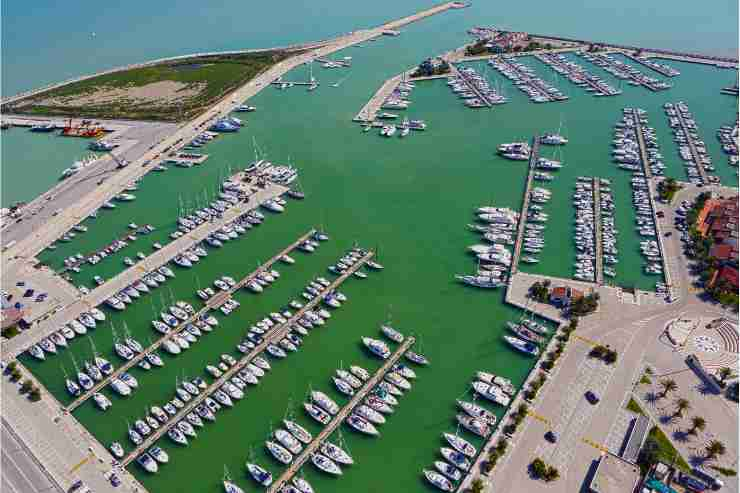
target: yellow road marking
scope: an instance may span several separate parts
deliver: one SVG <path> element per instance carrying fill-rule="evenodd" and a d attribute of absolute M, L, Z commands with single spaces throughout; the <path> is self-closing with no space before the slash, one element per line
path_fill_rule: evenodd
<path fill-rule="evenodd" d="M 593 346 L 597 346 L 601 344 L 588 338 L 581 336 L 577 334 L 572 334 L 572 338 L 573 337 Z"/>
<path fill-rule="evenodd" d="M 587 438 L 582 438 L 582 441 L 587 444 L 603 452 L 609 452 L 609 449 L 600 444 L 597 443 Z"/>
<path fill-rule="evenodd" d="M 81 467 L 95 457 L 94 453 L 90 453 L 90 454 L 77 464 L 73 467 L 71 468 L 70 473 L 70 474 L 74 473 Z"/>
<path fill-rule="evenodd" d="M 534 418 L 543 422 L 544 423 L 549 425 L 549 420 L 546 418 L 538 414 L 531 410 L 528 410 L 528 415 Z"/>

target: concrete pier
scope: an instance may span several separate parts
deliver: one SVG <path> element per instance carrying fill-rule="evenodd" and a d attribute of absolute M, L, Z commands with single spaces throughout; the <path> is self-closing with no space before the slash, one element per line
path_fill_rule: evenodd
<path fill-rule="evenodd" d="M 208 300 L 203 308 L 171 330 L 168 334 L 164 335 L 131 359 L 120 366 L 106 378 L 96 383 L 94 387 L 81 395 L 66 407 L 67 412 L 72 412 L 96 393 L 101 390 L 113 380 L 142 360 L 146 355 L 155 351 L 167 340 L 184 331 L 188 325 L 199 319 L 210 311 L 219 307 L 236 292 L 261 273 L 268 269 L 284 255 L 288 254 L 292 251 L 301 243 L 310 237 L 316 231 L 312 229 L 300 237 L 265 263 L 261 265 L 254 271 L 246 276 L 229 289 L 218 293 Z"/>
<path fill-rule="evenodd" d="M 383 84 L 352 120 L 356 122 L 365 122 L 369 123 L 375 120 L 378 112 L 385 101 L 402 80 L 403 74 L 399 74 L 385 81 Z"/>
<path fill-rule="evenodd" d="M 648 68 L 666 77 L 675 77 L 681 74 L 679 73 L 675 73 L 660 66 L 656 64 L 645 63 L 645 62 L 642 58 L 638 57 L 631 53 L 624 51 L 626 52 L 622 52 L 623 56 L 624 56 L 632 61 Z"/>
<path fill-rule="evenodd" d="M 505 64 L 508 68 L 519 76 L 521 80 L 527 81 L 527 84 L 534 89 L 543 97 L 547 99 L 547 102 L 551 102 L 556 101 L 546 87 L 538 80 L 533 79 L 531 76 L 521 71 L 505 57 L 499 56 L 497 60 Z"/>
<path fill-rule="evenodd" d="M 598 285 L 603 285 L 603 259 L 602 226 L 600 196 L 600 179 L 597 177 L 593 177 L 592 183 L 592 187 L 594 203 L 594 218 L 595 252 L 595 280 Z"/>
<path fill-rule="evenodd" d="M 593 88 L 597 95 L 604 96 L 612 96 L 620 94 L 620 92 L 615 92 L 613 93 L 606 90 L 591 78 L 594 77 L 584 68 L 579 65 L 580 69 L 579 71 L 569 70 L 571 69 L 559 61 L 556 57 L 551 55 L 551 53 L 535 54 L 535 57 L 543 63 L 554 68 L 558 68 L 563 70 L 570 74 L 576 72 L 580 72 L 579 75 L 581 75 L 583 81 Z"/>
<path fill-rule="evenodd" d="M 514 252 L 510 271 L 512 278 L 518 271 L 518 264 L 520 259 L 523 240 L 530 198 L 530 192 L 532 187 L 534 174 L 539 156 L 539 136 L 534 136 L 532 139 L 530 159 L 528 165 L 528 172 L 525 185 L 517 230 L 517 235 L 515 243 Z"/>
<path fill-rule="evenodd" d="M 655 199 L 656 194 L 655 183 L 652 179 L 652 174 L 650 170 L 647 158 L 646 146 L 644 140 L 637 110 L 633 109 L 634 120 L 636 123 L 636 129 L 638 137 L 638 142 L 640 149 L 640 155 L 644 173 L 647 179 L 648 191 L 648 195 L 653 219 L 656 231 L 656 240 L 659 247 L 663 269 L 663 274 L 666 285 L 672 288 L 671 282 L 671 275 L 669 265 L 665 253 L 663 241 L 663 235 L 661 230 L 659 218 L 657 217 Z"/>
<path fill-rule="evenodd" d="M 12 359 L 20 353 L 47 336 L 84 312 L 99 305 L 112 296 L 141 278 L 145 274 L 165 264 L 185 250 L 202 241 L 214 231 L 231 222 L 243 214 L 258 207 L 267 200 L 285 193 L 288 189 L 282 185 L 268 184 L 266 188 L 260 190 L 248 198 L 247 202 L 240 202 L 226 211 L 220 219 L 202 224 L 190 232 L 164 246 L 144 259 L 93 290 L 87 295 L 66 306 L 30 330 L 25 331 L 3 344 L 3 359 Z"/>
<path fill-rule="evenodd" d="M 681 127 L 687 137 L 687 141 L 694 163 L 697 168 L 702 181 L 705 185 L 710 183 L 708 176 L 696 147 L 693 139 L 691 136 L 691 131 L 687 125 L 685 120 L 680 110 L 676 109 L 676 115 Z"/>
<path fill-rule="evenodd" d="M 658 92 L 662 90 L 666 90 L 670 88 L 670 86 L 660 85 L 663 83 L 648 80 L 648 77 L 641 73 L 634 74 L 633 72 L 628 72 L 608 58 L 604 54 L 596 53 L 590 53 L 590 55 L 600 60 L 607 65 L 613 70 L 617 72 L 627 80 L 629 80 L 654 92 Z"/>
<path fill-rule="evenodd" d="M 374 252 L 370 251 L 328 286 L 315 298 L 308 302 L 289 319 L 285 323 L 273 326 L 264 336 L 264 340 L 252 350 L 243 357 L 197 396 L 190 401 L 157 430 L 153 431 L 143 442 L 120 461 L 124 467 L 150 447 L 172 427 L 204 400 L 234 376 L 256 357 L 264 352 L 267 345 L 276 343 L 285 337 L 294 323 L 304 315 L 304 313 L 320 303 L 325 295 L 335 289 L 373 257 Z"/>
<path fill-rule="evenodd" d="M 408 337 L 371 377 L 354 395 L 350 400 L 332 419 L 310 443 L 304 447 L 303 451 L 296 457 L 290 465 L 267 490 L 268 493 L 278 493 L 281 489 L 301 468 L 311 456 L 320 446 L 341 424 L 351 412 L 368 394 L 380 381 L 390 369 L 415 342 L 415 337 Z"/>

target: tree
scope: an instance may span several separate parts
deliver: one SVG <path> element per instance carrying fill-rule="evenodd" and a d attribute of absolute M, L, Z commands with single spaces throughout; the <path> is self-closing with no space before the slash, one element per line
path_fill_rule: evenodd
<path fill-rule="evenodd" d="M 546 482 L 551 482 L 557 480 L 559 477 L 559 472 L 556 468 L 552 466 L 548 466 L 544 474 L 544 478 Z"/>
<path fill-rule="evenodd" d="M 11 373 L 17 369 L 17 361 L 13 360 L 14 361 L 9 362 L 6 368 L 7 373 Z"/>
<path fill-rule="evenodd" d="M 707 459 L 711 460 L 726 453 L 726 447 L 721 441 L 717 440 L 712 440 L 706 445 L 705 450 L 706 455 Z"/>
<path fill-rule="evenodd" d="M 727 367 L 721 367 L 718 373 L 720 378 L 720 384 L 724 386 L 726 379 L 731 377 L 733 372 L 731 368 Z"/>
<path fill-rule="evenodd" d="M 21 384 L 20 389 L 21 393 L 27 393 L 31 391 L 33 387 L 33 381 L 29 379 L 27 379 Z"/>
<path fill-rule="evenodd" d="M 479 493 L 483 491 L 484 487 L 485 486 L 481 478 L 477 478 L 472 481 L 471 486 L 471 492 L 475 493 Z"/>
<path fill-rule="evenodd" d="M 616 351 L 611 349 L 607 349 L 607 351 L 604 356 L 603 358 L 604 362 L 608 364 L 612 364 L 616 362 L 618 357 Z"/>
<path fill-rule="evenodd" d="M 10 379 L 15 382 L 16 382 L 21 379 L 22 375 L 21 371 L 16 367 L 10 373 Z"/>
<path fill-rule="evenodd" d="M 706 426 L 706 422 L 704 418 L 700 416 L 694 416 L 691 420 L 692 425 L 691 426 L 687 433 L 690 435 L 696 435 L 698 431 L 704 430 Z"/>
<path fill-rule="evenodd" d="M 597 345 L 593 347 L 589 353 L 589 356 L 600 359 L 603 358 L 607 350 L 606 346 L 601 345 Z"/>
<path fill-rule="evenodd" d="M 29 394 L 29 399 L 34 402 L 40 401 L 41 397 L 41 393 L 39 388 L 37 387 L 33 387 Z"/>
<path fill-rule="evenodd" d="M 662 387 L 663 391 L 660 397 L 665 398 L 667 394 L 676 390 L 677 390 L 678 386 L 675 381 L 676 380 L 670 379 L 664 379 L 660 381 L 660 386 Z"/>
<path fill-rule="evenodd" d="M 547 466 L 541 458 L 535 458 L 529 466 L 531 472 L 533 476 L 538 479 L 544 477 L 547 471 Z"/>
<path fill-rule="evenodd" d="M 675 417 L 682 417 L 684 412 L 685 411 L 691 408 L 691 404 L 686 398 L 680 398 L 675 401 L 676 409 L 673 415 Z"/>

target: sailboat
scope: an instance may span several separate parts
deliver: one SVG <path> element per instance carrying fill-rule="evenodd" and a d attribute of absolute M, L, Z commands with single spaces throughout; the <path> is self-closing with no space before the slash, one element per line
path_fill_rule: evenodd
<path fill-rule="evenodd" d="M 540 138 L 540 143 L 547 145 L 563 145 L 568 144 L 569 140 L 561 134 L 563 123 L 562 115 L 557 133 L 547 133 L 543 134 Z"/>

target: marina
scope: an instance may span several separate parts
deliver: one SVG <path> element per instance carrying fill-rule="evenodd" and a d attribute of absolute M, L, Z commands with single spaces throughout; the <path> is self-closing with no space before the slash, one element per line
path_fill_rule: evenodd
<path fill-rule="evenodd" d="M 566 77 L 569 81 L 591 93 L 595 96 L 615 96 L 621 94 L 622 91 L 613 87 L 599 77 L 589 72 L 582 66 L 574 62 L 569 60 L 563 55 L 544 53 L 534 55 L 538 60 L 552 68 L 555 72 Z"/>
<path fill-rule="evenodd" d="M 520 62 L 515 57 L 501 55 L 489 59 L 488 64 L 514 83 L 518 89 L 527 94 L 531 102 L 539 103 L 565 101 L 569 98 L 557 89 L 535 75 L 533 70 Z"/>
<path fill-rule="evenodd" d="M 461 81 L 466 85 L 470 92 L 474 94 L 477 98 L 474 100 L 476 103 L 476 107 L 483 106 L 490 108 L 494 105 L 489 98 L 489 95 L 485 93 L 479 88 L 479 84 L 474 81 L 473 76 L 469 71 L 464 69 L 462 71 L 454 64 L 450 64 L 452 76 Z"/>
<path fill-rule="evenodd" d="M 409 109 L 385 107 L 411 100 L 398 91 L 404 77 L 377 102 L 375 131 L 365 134 L 347 121 L 385 79 L 467 40 L 465 29 L 497 13 L 480 3 L 409 28 L 389 27 L 399 36 L 370 36 L 378 17 L 414 8 L 392 5 L 351 23 L 339 22 L 328 32 L 350 33 L 308 48 L 302 63 L 279 75 L 283 81 L 304 81 L 307 61 L 334 65 L 351 58 L 352 67 L 313 68 L 319 90 L 278 91 L 269 82 L 290 63 L 255 79 L 250 90 L 226 94 L 213 119 L 229 118 L 228 107 L 253 108 L 247 124 L 208 143 L 208 165 L 182 169 L 164 151 L 146 167 L 171 166 L 168 172 L 147 173 L 133 202 L 90 221 L 77 210 L 74 224 L 91 228 L 73 243 L 59 242 L 58 257 L 70 257 L 70 248 L 89 253 L 120 235 L 127 223 L 156 226 L 156 230 L 128 248 L 145 252 L 147 257 L 119 274 L 125 250 L 98 264 L 84 266 L 83 276 L 104 281 L 87 295 L 71 288 L 71 297 L 48 305 L 22 296 L 26 289 L 56 294 L 36 279 L 62 280 L 47 267 L 29 275 L 37 261 L 56 266 L 53 251 L 13 261 L 27 269 L 6 275 L 27 283 L 13 290 L 15 301 L 44 314 L 14 338 L 3 342 L 3 354 L 19 355 L 19 367 L 41 390 L 44 402 L 33 404 L 6 379 L 2 391 L 25 423 L 34 423 L 34 434 L 11 421 L 57 478 L 64 491 L 79 479 L 96 492 L 189 490 L 238 493 L 263 488 L 290 492 L 304 483 L 321 493 L 391 491 L 428 492 L 448 481 L 462 492 L 478 477 L 491 484 L 487 489 L 525 491 L 545 484 L 526 477 L 528 458 L 574 452 L 568 467 L 556 462 L 562 478 L 545 486 L 554 491 L 576 491 L 589 459 L 567 429 L 553 426 L 561 411 L 551 394 L 582 400 L 582 392 L 561 393 L 572 359 L 594 343 L 610 345 L 620 354 L 609 390 L 591 387 L 604 399 L 597 412 L 600 428 L 584 423 L 575 435 L 600 442 L 617 405 L 614 388 L 634 379 L 623 370 L 635 353 L 622 344 L 636 322 L 664 310 L 655 264 L 662 262 L 667 284 L 677 269 L 675 258 L 657 259 L 668 221 L 653 224 L 648 215 L 657 176 L 685 179 L 680 161 L 656 158 L 658 137 L 668 149 L 670 129 L 663 120 L 647 128 L 647 112 L 658 116 L 668 93 L 647 91 L 592 70 L 624 93 L 620 98 L 594 97 L 591 84 L 574 88 L 534 57 L 547 51 L 574 61 L 573 48 L 536 49 L 522 42 L 516 59 L 571 97 L 566 105 L 526 104 L 529 95 L 485 65 L 490 54 L 457 64 L 512 101 L 492 111 L 471 111 L 450 95 L 449 76 L 416 83 Z M 287 203 L 288 215 L 276 211 L 290 191 L 263 196 L 265 223 L 238 240 L 214 246 L 218 229 L 183 231 L 174 220 L 190 217 L 233 169 L 254 154 L 255 140 L 279 162 L 298 163 L 302 178 L 294 190 L 311 198 Z M 378 440 L 362 422 L 327 417 L 333 432 L 300 408 L 308 387 L 344 408 L 351 399 L 370 390 L 360 381 L 392 368 L 358 340 L 368 336 L 384 343 L 389 355 L 413 336 L 415 347 L 433 362 L 418 381 L 393 368 L 413 385 L 390 415 L 378 400 L 356 402 L 354 410 L 383 435 Z M 602 295 L 598 313 L 583 317 L 563 356 L 539 398 L 527 400 L 512 391 L 508 409 L 499 394 L 470 392 L 471 375 L 482 381 L 494 374 L 524 392 L 565 337 L 560 331 L 549 345 L 528 321 L 562 321 L 561 309 L 525 297 L 533 281 L 541 281 Z M 292 326 L 281 339 L 254 322 L 258 314 L 289 318 L 307 298 L 325 293 L 316 275 L 332 276 L 346 269 L 337 260 L 350 245 L 375 245 L 373 261 L 381 251 L 385 275 L 376 277 L 368 262 L 349 276 L 358 279 L 340 287 L 351 301 L 343 311 L 318 298 L 331 319 L 302 340 L 302 325 L 278 322 L 277 332 Z M 128 334 L 146 348 L 162 342 L 150 323 L 172 305 L 216 316 L 219 326 L 176 356 L 160 349 L 165 366 L 148 370 L 113 352 L 113 343 Z M 58 333 L 65 322 L 78 319 L 106 300 L 95 291 L 115 296 L 169 264 L 176 276 L 123 310 L 101 305 L 107 320 L 40 361 L 19 352 Z M 692 106 L 697 124 L 712 130 L 735 120 L 735 111 L 706 89 L 728 85 L 726 70 L 671 61 L 680 72 L 669 95 Z M 127 372 L 140 386 L 126 398 L 108 388 L 68 412 L 63 374 L 93 354 L 112 361 L 119 376 Z M 258 296 L 243 282 L 304 235 L 312 224 L 333 236 L 311 255 L 295 252 L 281 279 Z M 615 146 L 614 117 L 622 112 L 623 100 L 646 111 L 634 113 L 635 125 L 621 129 L 640 157 L 638 134 L 642 135 L 645 158 L 621 168 L 609 161 Z M 492 447 L 524 401 L 532 411 L 491 474 L 479 475 Z M 410 113 L 422 114 L 431 131 L 403 140 L 376 138 L 381 126 L 396 127 Z M 265 330 L 264 360 L 276 363 L 259 385 L 241 379 L 257 361 L 255 328 Z M 329 463 L 310 460 L 332 444 L 351 455 L 352 467 L 338 462 L 340 478 Z M 458 450 L 444 432 L 473 446 L 468 471 L 452 466 L 450 450 Z M 213 424 L 196 412 L 220 391 L 233 400 L 233 408 L 224 403 Z M 150 422 L 157 408 L 174 396 L 183 403 L 156 431 Z M 306 428 L 308 435 L 299 448 L 279 428 L 286 419 Z M 227 29 L 219 37 L 224 46 L 260 46 L 246 30 L 235 42 Z M 574 257 L 594 267 L 593 281 L 572 280 Z M 128 440 L 126 427 L 138 430 L 142 421 L 153 429 L 136 448 Z M 164 256 L 150 242 L 170 247 L 169 233 L 183 232 L 187 240 Z M 493 154 L 502 142 L 520 142 L 534 134 L 538 135 L 515 152 Z M 312 51 L 350 38 L 363 41 L 318 56 Z M 306 38 L 311 17 L 302 12 L 302 25 L 283 37 Z M 561 445 L 550 446 L 542 437 L 544 425 L 557 431 Z M 709 137 L 706 151 L 717 163 L 723 147 Z M 377 384 L 405 389 L 406 380 L 382 376 Z M 601 361 L 584 359 L 588 376 L 601 375 Z M 641 310 L 645 315 L 624 319 L 624 328 L 603 322 Z M 717 175 L 730 184 L 736 169 L 718 165 Z M 594 242 L 593 259 L 577 258 L 591 238 Z M 167 436 L 175 428 L 187 436 L 187 446 Z M 170 330 L 169 342 L 182 332 L 192 316 Z M 224 221 L 221 227 L 233 230 L 243 216 L 226 211 L 237 223 Z M 377 314 L 386 312 L 388 329 L 378 332 Z M 502 210 L 515 220 L 510 224 L 492 222 Z M 108 450 L 111 443 L 124 444 L 120 463 L 116 449 Z M 644 335 L 662 319 L 639 327 Z M 692 297 L 681 293 L 676 310 Z M 458 336 L 453 327 L 475 327 Z M 258 13 L 246 17 L 263 26 Z M 64 307 L 80 302 L 79 313 Z M 209 254 L 198 262 L 196 248 Z M 386 110 L 398 119 L 377 117 Z M 9 255 L 24 253 L 10 244 Z M 481 288 L 504 288 L 506 295 Z M 187 435 L 189 422 L 197 436 Z"/>
<path fill-rule="evenodd" d="M 579 55 L 588 61 L 602 68 L 619 79 L 628 81 L 629 85 L 642 86 L 654 92 L 670 89 L 672 85 L 664 81 L 646 75 L 626 63 L 619 60 L 615 54 L 592 53 L 578 52 Z"/>
<path fill-rule="evenodd" d="M 679 145 L 679 152 L 682 158 L 687 164 L 687 171 L 690 181 L 697 183 L 715 183 L 719 180 L 706 172 L 714 170 L 711 159 L 707 154 L 705 144 L 698 135 L 698 129 L 686 104 L 682 102 L 674 104 L 666 102 L 665 109 L 671 126 L 674 130 L 674 138 Z"/>
<path fill-rule="evenodd" d="M 187 329 L 191 322 L 203 319 L 211 310 L 215 310 L 226 302 L 232 294 L 256 278 L 259 274 L 268 270 L 284 256 L 289 254 L 314 234 L 316 230 L 310 230 L 258 268 L 225 291 L 220 292 L 208 300 L 203 308 L 178 324 L 178 326 L 160 338 L 113 371 L 110 375 L 100 381 L 92 388 L 81 395 L 66 407 L 67 412 L 71 412 L 105 387 L 113 380 L 117 378 L 163 345 L 164 342 L 171 339 Z"/>
<path fill-rule="evenodd" d="M 170 426 L 181 420 L 185 415 L 189 413 L 207 397 L 252 362 L 256 356 L 262 354 L 269 345 L 274 344 L 286 337 L 292 326 L 297 321 L 308 311 L 321 302 L 324 296 L 334 290 L 372 258 L 374 253 L 370 251 L 338 277 L 315 298 L 307 303 L 285 322 L 272 327 L 269 333 L 265 334 L 264 340 L 248 353 L 237 361 L 233 365 L 197 396 L 193 397 L 169 422 L 171 424 L 162 426 L 157 430 L 153 431 L 138 447 L 120 460 L 124 467 L 134 460 L 155 443 L 160 437 L 166 433 Z"/>
<path fill-rule="evenodd" d="M 300 454 L 294 458 L 290 465 L 272 484 L 267 491 L 271 493 L 279 492 L 283 486 L 291 480 L 312 455 L 339 426 L 396 363 L 416 342 L 415 338 L 409 336 L 385 361 L 381 367 L 372 375 L 352 397 L 348 403 L 340 409 L 322 429 L 320 433 L 308 444 L 304 448 Z"/>
<path fill-rule="evenodd" d="M 637 56 L 625 51 L 621 53 L 627 58 L 637 63 L 647 67 L 666 77 L 676 77 L 680 75 L 680 71 L 668 65 L 660 63 L 650 58 L 642 56 Z"/>

